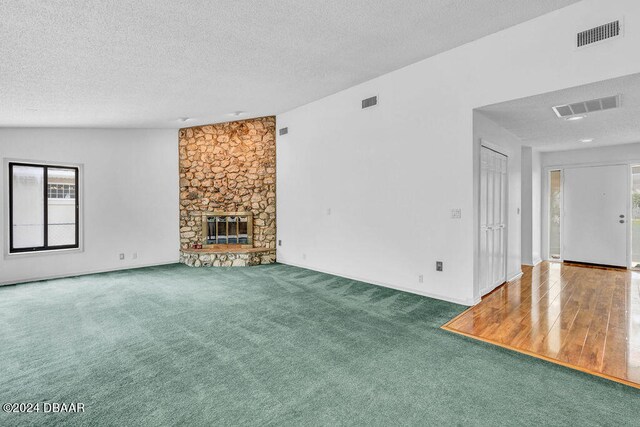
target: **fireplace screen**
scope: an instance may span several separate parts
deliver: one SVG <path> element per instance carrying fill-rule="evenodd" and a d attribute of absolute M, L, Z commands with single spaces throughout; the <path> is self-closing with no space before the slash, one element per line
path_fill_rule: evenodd
<path fill-rule="evenodd" d="M 252 246 L 252 218 L 251 214 L 234 212 L 227 212 L 223 213 L 208 213 L 203 215 L 203 236 L 205 245 L 227 245 Z"/>

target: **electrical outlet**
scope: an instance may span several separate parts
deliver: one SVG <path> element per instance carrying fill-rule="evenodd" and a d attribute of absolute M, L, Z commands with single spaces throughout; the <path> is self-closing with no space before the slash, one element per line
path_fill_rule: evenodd
<path fill-rule="evenodd" d="M 440 271 L 439 272 L 443 271 L 443 262 L 441 261 L 437 261 L 436 264 L 436 271 Z"/>
<path fill-rule="evenodd" d="M 126 259 L 125 258 L 125 254 L 124 253 L 120 253 L 119 255 L 119 259 L 122 260 Z"/>
<path fill-rule="evenodd" d="M 454 219 L 460 219 L 461 217 L 461 209 L 459 208 L 455 208 L 457 209 L 451 209 L 451 218 Z"/>
<path fill-rule="evenodd" d="M 423 280 L 424 278 L 422 274 L 418 275 L 418 281 L 419 283 L 423 283 Z"/>
<path fill-rule="evenodd" d="M 331 214 L 331 208 L 328 208 L 327 211 L 326 210 L 328 216 L 332 215 Z"/>
<path fill-rule="evenodd" d="M 132 259 L 135 260 L 137 259 L 137 252 L 133 252 L 135 253 L 132 253 Z"/>
<path fill-rule="evenodd" d="M 302 259 L 305 260 L 306 260 L 307 255 L 305 254 L 307 253 L 303 253 L 302 255 Z"/>
<path fill-rule="evenodd" d="M 282 240 L 278 240 L 278 246 L 282 246 Z"/>

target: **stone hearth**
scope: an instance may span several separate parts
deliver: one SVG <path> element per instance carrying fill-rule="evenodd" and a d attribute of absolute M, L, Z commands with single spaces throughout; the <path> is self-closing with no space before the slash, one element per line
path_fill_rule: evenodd
<path fill-rule="evenodd" d="M 181 250 L 180 262 L 193 267 L 226 267 L 249 266 L 264 264 L 269 264 L 275 262 L 275 249 L 253 248 L 252 249 L 228 250 L 215 249 L 217 250 L 203 249 Z"/>

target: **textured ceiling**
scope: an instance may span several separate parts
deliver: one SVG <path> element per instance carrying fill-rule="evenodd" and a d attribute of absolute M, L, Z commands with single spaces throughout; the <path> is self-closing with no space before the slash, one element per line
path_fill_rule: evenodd
<path fill-rule="evenodd" d="M 132 1 L 62 0 L 3 0 L 0 4 L 0 113 L 0 126 L 176 127 L 232 120 L 228 114 L 239 110 L 246 111 L 248 117 L 280 113 L 404 66 L 575 2 L 577 0 L 357 0 L 272 0 L 223 1 L 211 0 L 142 0 Z M 185 116 L 195 118 L 185 124 L 176 119 Z"/>
<path fill-rule="evenodd" d="M 484 107 L 478 111 L 518 137 L 524 145 L 535 147 L 543 151 L 552 151 L 640 142 L 640 74 L 627 76 L 586 85 Z M 568 121 L 558 118 L 552 110 L 553 106 L 589 100 L 617 94 L 621 94 L 621 108 L 590 113 L 582 121 Z M 593 142 L 585 143 L 578 140 L 592 138 Z"/>

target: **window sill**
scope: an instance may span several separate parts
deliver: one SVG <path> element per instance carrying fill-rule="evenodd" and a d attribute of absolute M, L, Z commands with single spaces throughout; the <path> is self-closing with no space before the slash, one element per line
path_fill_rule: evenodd
<path fill-rule="evenodd" d="M 17 259 L 25 257 L 34 257 L 40 255 L 44 256 L 48 256 L 52 255 L 59 254 L 80 253 L 84 251 L 82 247 L 77 248 L 56 249 L 37 251 L 22 252 L 10 253 L 7 249 L 4 257 L 5 260 L 13 259 Z"/>

